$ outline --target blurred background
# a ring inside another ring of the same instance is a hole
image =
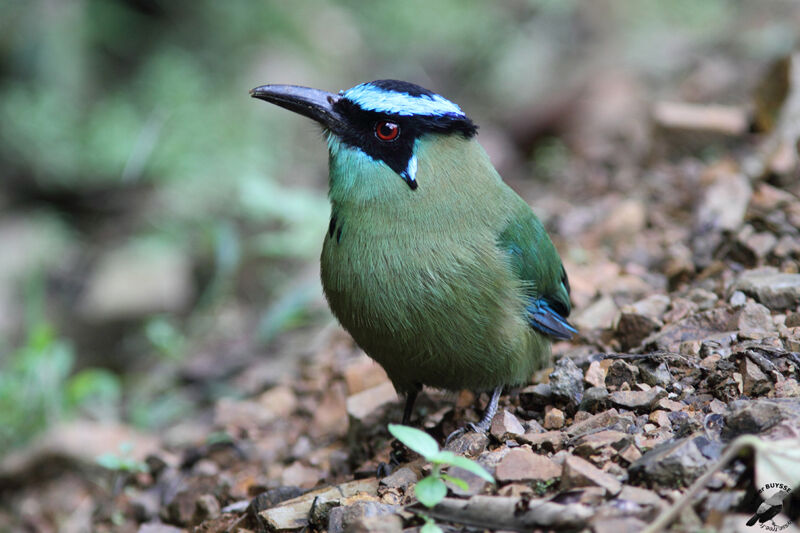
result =
[[[373,79],[394,78],[415,82],[456,101],[480,126],[480,140],[507,181],[536,208],[572,268],[597,264],[598,254],[645,274],[654,260],[583,235],[610,210],[600,196],[625,200],[645,174],[656,178],[660,162],[681,160],[685,166],[715,160],[729,147],[724,134],[679,151],[660,151],[651,110],[658,101],[725,104],[749,117],[753,94],[774,62],[794,50],[800,36],[800,5],[793,1],[675,0],[512,0],[500,3],[461,0],[369,2],[351,0],[228,2],[206,0],[8,0],[0,3],[0,457],[58,422],[80,419],[115,422],[154,432],[200,414],[219,397],[248,395],[265,382],[291,373],[316,332],[332,323],[318,283],[318,257],[328,218],[326,153],[317,126],[301,117],[249,98],[248,89],[266,83],[289,83],[336,91]],[[643,228],[651,222],[643,195],[638,204],[623,203],[622,229],[633,218]],[[694,194],[689,181],[682,190],[647,194],[669,194],[676,209]],[[595,293],[576,287],[576,306],[586,306]]]

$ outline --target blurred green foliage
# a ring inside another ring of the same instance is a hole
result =
[[[247,90],[263,83],[292,83],[336,90],[381,77],[406,79],[428,86],[455,100],[488,131],[507,129],[517,116],[530,116],[531,106],[596,71],[630,67],[661,88],[665,80],[682,76],[701,50],[726,50],[733,56],[770,58],[790,50],[798,41],[796,18],[786,16],[791,2],[748,3],[729,0],[597,0],[516,0],[502,3],[462,0],[363,2],[357,0],[226,2],[211,0],[5,0],[0,7],[0,236],[10,217],[52,220],[59,230],[33,233],[37,243],[24,249],[37,258],[15,263],[14,253],[0,257],[0,311],[7,296],[20,305],[35,300],[39,310],[0,333],[0,453],[57,420],[79,413],[101,419],[120,417],[144,427],[162,427],[191,412],[196,400],[180,385],[177,370],[209,336],[241,335],[244,329],[228,332],[225,310],[254,317],[249,335],[267,345],[284,331],[313,322],[320,288],[301,275],[317,257],[328,218],[325,151],[314,124],[250,99]],[[91,325],[91,332],[111,331],[122,338],[85,354],[73,295],[50,281],[67,271],[81,273],[102,251],[140,240],[185,250],[192,263],[196,298],[184,313],[143,316],[121,333],[108,324]],[[574,153],[553,131],[530,144],[511,147],[537,178],[557,181]],[[35,296],[15,294],[33,267],[46,269]]]
[[[0,457],[13,447],[24,443],[32,436],[49,426],[80,413],[98,420],[112,420],[117,418],[121,395],[121,383],[116,375],[104,369],[96,368],[86,368],[75,371],[76,354],[70,341],[59,337],[53,327],[42,315],[42,299],[43,295],[41,277],[35,276],[28,286],[27,311],[29,328],[23,344],[5,358],[0,377]]]

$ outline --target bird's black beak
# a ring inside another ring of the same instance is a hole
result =
[[[306,87],[289,85],[264,85],[254,88],[249,92],[252,97],[264,100],[317,121],[325,127],[335,133],[342,131],[344,122],[340,114],[335,111],[334,107],[340,96],[321,90]]]

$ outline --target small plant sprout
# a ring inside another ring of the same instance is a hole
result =
[[[423,431],[403,425],[389,424],[388,428],[391,434],[410,449],[421,455],[434,466],[431,474],[420,480],[415,486],[415,494],[418,500],[428,508],[432,508],[443,500],[447,492],[446,480],[465,490],[469,487],[463,479],[441,472],[442,467],[457,467],[477,475],[491,483],[495,482],[494,478],[478,463],[449,451],[440,449],[436,441],[429,435]],[[426,518],[426,524],[423,529],[430,525],[437,527]]]
[[[148,472],[148,468],[146,464],[134,458],[132,455],[133,444],[126,442],[120,445],[118,454],[111,452],[105,453],[96,458],[96,462],[103,467],[109,470],[121,473],[127,473],[131,474]]]

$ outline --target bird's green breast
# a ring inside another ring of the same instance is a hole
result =
[[[399,391],[411,390],[417,383],[447,389],[488,389],[499,385],[522,383],[549,360],[549,343],[525,321],[526,291],[531,288],[514,272],[508,252],[498,245],[498,238],[516,217],[532,216],[529,207],[501,181],[476,141],[431,135],[417,141],[419,189],[412,190],[390,169],[367,159],[356,150],[331,142],[331,224],[325,239],[321,260],[323,287],[333,313],[361,347],[385,369]]]

